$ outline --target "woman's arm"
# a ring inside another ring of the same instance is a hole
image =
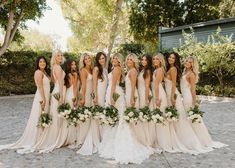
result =
[[[62,68],[58,65],[54,65],[54,67],[53,67],[55,72],[55,76],[59,83],[59,93],[60,95],[59,104],[62,104],[64,101],[63,92],[64,82]]]
[[[190,81],[191,88],[192,100],[192,106],[195,106],[196,102],[196,77],[194,73],[191,73],[190,75],[190,79],[189,77]]]
[[[160,103],[159,90],[159,85],[162,81],[162,78],[163,74],[162,69],[158,69],[156,74],[155,75],[156,79],[154,84],[155,86],[155,94],[156,98],[155,102],[157,107],[160,107]]]
[[[172,83],[171,98],[172,105],[174,106],[176,102],[175,98],[176,86],[177,73],[177,69],[174,67],[173,66],[170,70],[170,74]]]
[[[73,73],[75,74],[71,75],[72,78],[73,90],[75,100],[74,105],[75,107],[77,104],[78,90],[78,77],[77,73]]]
[[[97,100],[98,96],[97,90],[98,78],[98,69],[96,66],[93,71],[93,86],[94,96],[94,100],[93,101],[95,105],[97,104]]]
[[[137,78],[137,74],[136,70],[133,70],[129,72],[129,76],[128,76],[131,82],[131,94],[130,105],[133,107],[135,104],[135,94],[136,84]]]
[[[111,101],[111,105],[115,105],[115,103],[113,99],[113,93],[114,93],[116,89],[116,85],[119,78],[120,80],[121,74],[121,68],[120,67],[116,67],[113,69],[112,76],[112,82],[110,99]]]
[[[85,104],[85,100],[86,90],[86,81],[88,76],[87,72],[83,69],[81,71],[81,84],[82,94],[82,98],[81,102],[80,102],[82,106]]]
[[[146,78],[144,79],[145,83],[145,106],[148,106],[149,104],[149,95],[150,85],[151,79],[150,72],[148,72]]]
[[[40,95],[42,99],[42,101],[41,99],[42,103],[41,105],[44,110],[46,104],[46,100],[45,95],[43,84],[43,77],[44,77],[42,72],[38,70],[35,72],[34,78],[35,82],[35,83],[39,90]]]

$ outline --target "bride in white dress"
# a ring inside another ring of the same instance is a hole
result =
[[[167,60],[168,61],[167,74],[165,81],[166,90],[168,102],[169,107],[170,106],[175,106],[178,111],[179,115],[179,120],[171,124],[175,125],[174,126],[176,131],[177,136],[179,139],[181,144],[185,145],[183,146],[179,144],[178,145],[178,146],[182,152],[188,153],[195,154],[203,153],[211,151],[211,148],[209,148],[203,147],[195,133],[192,127],[187,118],[187,115],[183,105],[182,99],[180,94],[176,87],[176,81],[180,79],[180,59],[178,54],[173,52],[173,53],[169,54]]]
[[[107,87],[108,81],[108,72],[106,68],[105,68],[107,56],[102,52],[98,52],[96,55],[96,66],[94,67],[93,74],[93,84],[94,96],[93,103],[94,105],[98,105],[102,107],[104,107],[105,103],[105,99]],[[99,140],[103,139],[102,138],[102,125],[98,124],[98,121],[95,121],[99,132]],[[95,145],[98,146],[99,144]]]
[[[198,68],[199,70],[197,59],[194,57],[191,56],[187,58],[185,62],[185,69],[183,75],[181,79],[181,83],[180,83],[184,106],[186,111],[189,111],[192,106],[193,108],[196,104],[196,84],[198,81]],[[200,123],[197,122],[191,123],[194,131],[200,141],[202,145],[209,147],[218,148],[226,146],[228,146],[224,144],[219,142],[213,141],[203,121],[203,119],[202,118]]]
[[[133,135],[131,130],[129,126],[123,119],[123,115],[125,108],[125,101],[123,89],[118,85],[122,80],[123,76],[122,69],[123,71],[122,62],[122,55],[118,53],[113,55],[112,60],[113,69],[111,73],[110,72],[108,76],[109,82],[106,97],[106,105],[114,105],[118,109],[119,113],[119,122],[117,126],[113,127],[106,127],[104,130],[103,139],[101,143],[99,148],[99,152],[100,156],[105,158],[114,159],[118,162],[122,164],[135,163],[140,164],[152,154],[151,150],[146,148],[139,143]],[[120,96],[116,102],[114,102],[113,97],[113,93],[119,94]]]
[[[47,63],[45,57],[38,57],[36,63],[36,70],[34,74],[34,78],[36,86],[37,86],[37,90],[35,94],[31,110],[30,116],[25,129],[22,136],[20,137],[18,141],[12,144],[4,145],[0,145],[0,150],[5,149],[15,149],[24,148],[17,151],[19,153],[25,153],[24,151],[30,150],[38,141],[40,136],[42,132],[42,128],[37,127],[38,121],[43,108],[45,112],[49,112],[49,107],[50,87],[50,79],[49,79],[47,74],[46,73]]]

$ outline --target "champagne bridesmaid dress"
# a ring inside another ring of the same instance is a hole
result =
[[[228,146],[224,144],[219,142],[213,141],[202,119],[201,122],[202,123],[191,123],[191,125],[196,135],[200,141],[202,145],[209,147],[218,148],[222,148],[220,147]],[[190,107],[192,107],[192,97],[190,85],[186,78],[186,74],[184,74],[181,79],[181,83],[180,83],[182,95],[183,97],[183,101],[184,107],[186,111],[190,110]]]
[[[4,149],[20,149],[17,152],[20,153],[27,153],[32,150],[33,146],[38,142],[42,132],[42,128],[37,127],[38,121],[42,111],[40,101],[42,101],[42,99],[39,90],[38,85],[36,82],[37,90],[35,94],[31,110],[30,116],[25,129],[22,136],[20,137],[18,141],[12,144],[5,145],[1,145],[0,148],[0,150]],[[50,87],[50,82],[49,78],[45,75],[43,75],[43,83],[44,93],[46,100],[44,111],[47,112],[49,112],[49,107]],[[23,148],[21,149],[18,148]]]

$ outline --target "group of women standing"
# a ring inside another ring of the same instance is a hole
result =
[[[159,53],[152,56],[146,54],[142,55],[140,64],[137,56],[133,53],[129,54],[124,63],[122,54],[117,53],[113,55],[111,60],[112,68],[109,74],[105,67],[107,60],[105,53],[101,52],[96,54],[94,67],[91,55],[86,53],[81,56],[78,69],[75,60],[67,60],[65,64],[65,71],[61,68],[64,58],[61,51],[57,50],[53,52],[51,60],[51,80],[46,72],[47,65],[45,57],[39,57],[36,62],[36,69],[34,77],[37,88],[30,116],[25,130],[22,137],[15,144],[4,145],[0,146],[0,149],[17,149],[17,153],[27,153],[36,151],[41,152],[50,152],[55,149],[64,146],[77,149],[77,153],[84,155],[89,155],[98,152],[101,157],[109,159],[114,159],[120,163],[140,163],[155,152],[164,151],[172,153],[179,152],[194,154],[204,153],[226,145],[219,142],[214,142],[211,137],[203,121],[199,123],[193,123],[187,119],[187,111],[196,104],[196,94],[195,90],[198,79],[198,65],[195,57],[189,57],[185,60],[183,73],[181,73],[181,66],[179,54],[173,52],[167,56],[167,65],[165,62],[163,55]],[[92,118],[76,126],[67,126],[66,118],[59,118],[57,111],[57,107],[64,102],[69,103],[71,107],[100,105],[101,107],[112,105],[118,109],[120,119],[117,125],[113,127],[106,125],[99,125],[98,121]],[[179,113],[179,120],[176,122],[167,122],[163,125],[157,125],[151,122],[142,122],[138,121],[137,124],[130,124],[123,120],[124,111],[128,107],[142,108],[148,106],[151,110],[158,107],[164,113],[167,106],[175,106]],[[47,128],[42,129],[37,127],[38,119],[43,109],[52,115],[52,124]],[[59,93],[59,100],[57,101],[54,96],[50,96],[50,79],[54,84],[54,88],[51,94]],[[182,97],[176,86],[176,82],[180,82]],[[113,93],[118,93],[119,97],[115,103],[113,97]],[[120,87],[124,85],[120,85],[125,83],[125,87]],[[94,92],[94,97],[90,96]],[[154,97],[149,100],[149,96]],[[127,70],[126,74],[123,69]]]

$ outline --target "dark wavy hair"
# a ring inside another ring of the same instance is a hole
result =
[[[143,73],[144,80],[146,78],[148,74],[150,74],[151,82],[152,80],[152,74],[153,70],[152,65],[152,58],[150,54],[143,54],[141,58],[142,59],[144,57],[146,57],[147,62],[147,66],[145,67],[144,68],[142,64],[140,61],[140,69],[139,67],[140,72],[144,69],[144,75]]]
[[[172,52],[168,54],[166,59],[167,59],[166,63],[167,61],[167,72],[171,67],[169,63],[168,59],[172,53],[175,57],[175,61],[174,66],[176,67],[177,71],[177,80],[179,81],[181,78],[182,74],[182,70],[180,58],[179,54],[175,52]]]
[[[45,70],[47,74],[48,72],[48,64],[46,58],[44,56],[40,56],[36,58],[35,72],[36,70],[40,70],[39,63],[42,58],[46,63],[46,65]]]
[[[69,74],[77,73],[78,75],[78,70],[76,61],[72,59],[68,59],[65,64],[65,78],[64,79],[66,87],[68,88],[70,83],[69,82]],[[76,65],[76,70],[74,71],[72,71],[71,66],[74,61]]]
[[[101,79],[103,81],[104,80],[103,73],[103,68],[101,64],[99,62],[100,57],[103,55],[105,57],[105,61],[107,61],[107,57],[105,53],[101,52],[98,52],[96,55],[95,59],[96,63],[95,65],[98,69],[98,79]]]

